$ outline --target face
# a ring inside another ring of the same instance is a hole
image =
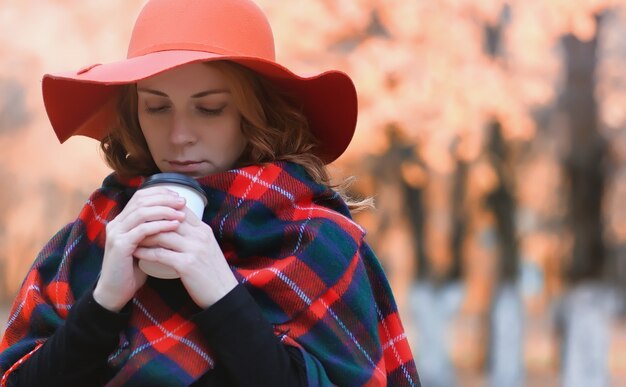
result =
[[[138,82],[137,86],[139,123],[155,163],[161,172],[179,172],[195,177],[201,177],[231,169],[241,155],[246,145],[246,140],[241,130],[241,116],[235,104],[224,76],[220,71],[206,63],[194,63],[179,67]]]

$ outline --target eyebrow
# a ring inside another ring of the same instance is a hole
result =
[[[226,93],[230,93],[230,91],[226,89],[211,89],[209,90],[202,91],[192,95],[191,98],[199,98],[204,97],[208,95]],[[164,97],[169,97],[167,94],[161,91],[147,88],[138,88],[137,91],[151,94]]]

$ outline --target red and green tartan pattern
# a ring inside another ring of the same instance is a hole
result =
[[[202,219],[210,225],[238,281],[246,286],[283,342],[301,348],[305,361],[310,385],[369,386],[418,386],[419,381],[412,354],[389,286],[379,262],[364,240],[364,230],[351,220],[348,209],[337,193],[312,181],[301,167],[291,163],[278,163],[241,168],[198,179],[210,200]],[[77,220],[60,230],[42,250],[25,280],[12,309],[5,334],[0,345],[0,373],[6,381],[11,369],[45,341],[63,322],[75,300],[93,287],[101,267],[107,222],[118,215],[141,182],[142,178],[122,180],[112,173],[87,202]],[[179,386],[190,384],[214,366],[214,360],[192,318],[199,309],[189,297],[180,281],[150,279],[133,298],[130,324],[121,335],[119,348],[110,356],[109,363],[116,373],[108,386],[139,385]]]

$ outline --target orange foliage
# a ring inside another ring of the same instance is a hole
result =
[[[402,181],[425,192],[427,249],[437,271],[445,271],[451,263],[451,180],[459,161],[469,164],[468,191],[462,205],[468,216],[468,238],[463,245],[470,296],[465,306],[468,312],[480,314],[486,310],[498,262],[494,248],[483,243],[494,229],[494,219],[484,206],[484,195],[498,184],[498,174],[484,157],[487,140],[487,123],[496,118],[502,125],[504,140],[511,144],[534,143],[547,125],[558,133],[567,125],[557,115],[538,125],[533,111],[556,105],[564,72],[562,53],[558,50],[559,38],[570,32],[582,40],[594,38],[598,31],[594,15],[611,8],[616,8],[610,27],[602,35],[597,94],[604,134],[611,140],[613,160],[626,162],[626,109],[623,35],[626,23],[623,0],[450,0],[428,1],[386,0],[331,0],[289,1],[259,0],[274,29],[279,61],[301,75],[335,67],[348,73],[354,79],[359,96],[360,112],[355,140],[338,165],[357,165],[367,155],[383,155],[390,147],[384,129],[392,125],[401,128],[425,164],[407,163],[399,167]],[[92,140],[72,139],[62,146],[55,140],[46,118],[40,96],[40,81],[42,73],[78,68],[88,63],[107,62],[123,57],[134,18],[145,0],[110,0],[99,2],[76,0],[21,1],[7,0],[0,9],[0,77],[17,80],[24,88],[30,120],[26,126],[9,134],[0,133],[0,170],[17,177],[17,184],[2,184],[0,198],[11,198],[11,206],[2,212],[0,241],[11,241],[0,255],[8,271],[9,290],[15,291],[39,247],[64,223],[72,219],[89,192],[109,173],[97,154],[97,146]],[[564,254],[559,232],[543,236],[537,229],[547,219],[563,216],[562,179],[559,170],[560,156],[566,144],[556,135],[553,143],[534,144],[528,159],[512,168],[514,193],[518,206],[522,255],[558,277],[556,261]],[[379,250],[402,301],[414,270],[412,260],[417,241],[412,240],[399,188],[370,183],[366,190],[380,198],[378,211],[361,217],[374,232],[384,211],[391,215],[394,225],[378,237],[389,242]],[[606,205],[610,240],[626,242],[625,173],[620,172],[611,184]],[[485,48],[485,28],[501,25],[501,44],[496,56],[487,55]],[[552,293],[558,291],[559,282],[546,285]],[[0,107],[7,102],[0,91]]]

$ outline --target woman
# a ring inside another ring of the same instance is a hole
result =
[[[349,77],[335,70],[308,78],[299,77],[275,62],[272,30],[258,6],[246,0],[149,0],[136,21],[126,60],[106,65],[89,66],[75,73],[44,76],[44,100],[51,123],[61,142],[78,133],[99,139],[107,162],[115,170],[92,195],[78,217],[49,241],[34,263],[15,302],[0,349],[1,385],[159,386],[208,385],[420,385],[413,360],[389,287],[377,260],[363,239],[365,231],[351,220],[348,206],[359,207],[330,188],[324,165],[340,156],[350,142],[356,122],[356,95]],[[200,220],[177,194],[159,186],[138,190],[145,177],[160,172],[176,172],[195,177],[210,200]],[[160,263],[175,269],[181,280],[163,280],[147,276],[137,265],[142,260]]]

